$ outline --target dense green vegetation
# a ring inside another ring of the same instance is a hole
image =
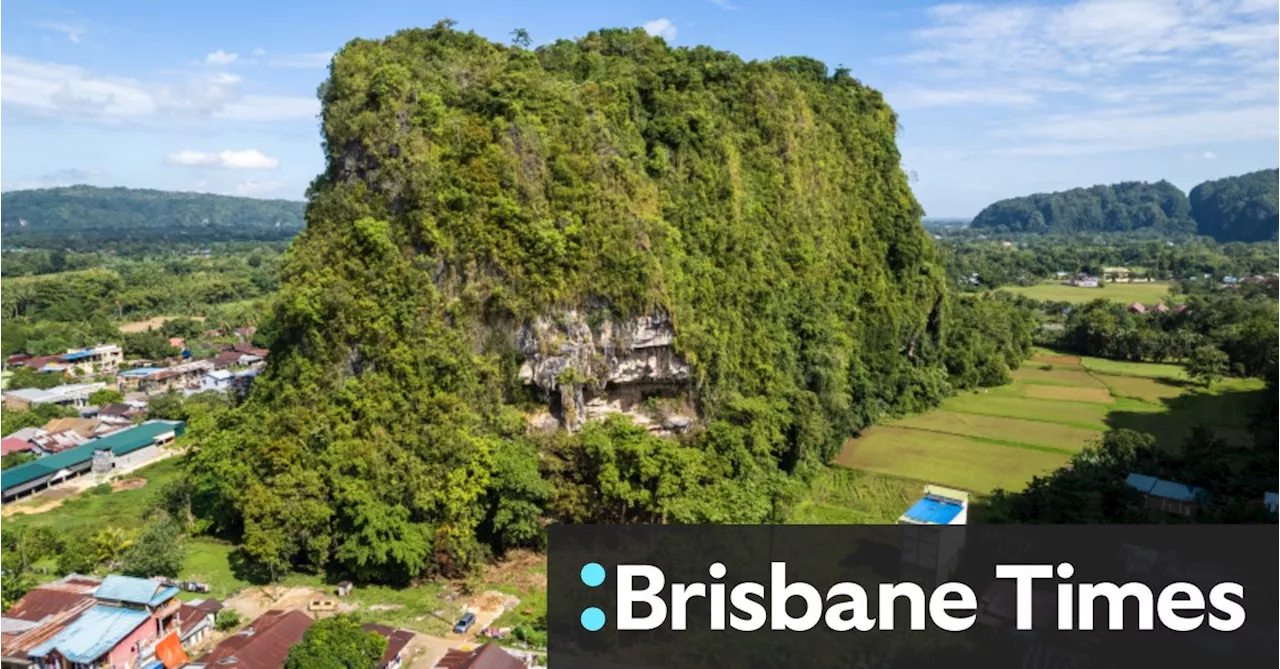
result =
[[[1086,237],[1067,238],[1060,236],[1022,236],[1013,247],[971,235],[948,235],[938,244],[941,258],[954,285],[962,290],[976,291],[1011,285],[1031,286],[1047,279],[1054,279],[1057,272],[1069,274],[1084,273],[1099,277],[1104,267],[1128,267],[1136,277],[1158,280],[1183,279],[1209,274],[1216,281],[1226,276],[1244,277],[1275,272],[1278,264],[1277,247],[1275,243],[1215,243],[1209,240],[1197,240],[1174,243],[1163,240],[1145,240],[1132,238],[1090,239]],[[967,280],[976,274],[976,284]]]
[[[376,633],[363,631],[359,622],[350,616],[340,615],[316,621],[305,633],[301,641],[290,648],[284,669],[377,669],[388,641]]]
[[[1189,195],[1191,210],[1198,224],[1198,233],[1226,241],[1275,241],[1280,230],[1280,170],[1270,169],[1201,183],[1192,189]]]
[[[5,192],[0,198],[0,221],[7,246],[12,249],[27,248],[98,250],[106,243],[121,247],[139,243],[164,245],[252,240],[287,240],[302,227],[304,206],[301,202],[123,188],[101,188],[79,185],[68,187]]]
[[[156,333],[148,339],[145,332],[131,334],[132,339],[122,341],[118,328],[124,322],[164,314],[204,317],[211,328],[225,330],[256,323],[266,311],[256,303],[268,299],[277,290],[280,253],[268,244],[209,255],[106,256],[98,266],[83,270],[3,278],[3,354],[26,352],[35,355],[58,353],[70,348],[110,341],[124,343],[128,352],[153,359],[167,352],[167,336],[189,336],[201,330],[189,328],[184,333],[171,329],[160,339]],[[27,255],[5,253],[6,268],[10,257]]]
[[[1147,229],[1162,233],[1186,233],[1195,229],[1187,196],[1172,184],[1163,180],[1155,183],[1133,182],[1078,188],[1052,193],[1042,193],[1002,200],[987,206],[972,220],[971,227],[999,232],[1061,233],[1114,232]]]
[[[782,518],[809,470],[833,457],[846,437],[885,415],[929,407],[955,388],[1000,379],[1028,345],[1025,322],[1000,323],[1008,301],[951,302],[894,147],[895,117],[878,93],[810,58],[750,62],[706,48],[674,49],[638,30],[609,30],[531,50],[498,45],[443,25],[375,41],[355,40],[339,52],[321,92],[328,167],[312,188],[307,227],[285,258],[270,364],[246,404],[202,427],[189,468],[191,510],[273,576],[295,568],[329,568],[365,580],[404,581],[425,573],[460,574],[489,553],[540,542],[540,519],[747,523]],[[564,308],[587,308],[596,322],[665,311],[676,326],[678,351],[694,366],[692,389],[703,426],[682,440],[660,439],[620,418],[544,439],[527,437],[513,339],[519,322]],[[950,337],[953,317],[993,338]]]

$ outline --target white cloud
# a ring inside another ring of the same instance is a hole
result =
[[[677,27],[670,19],[664,18],[660,18],[646,22],[642,27],[648,34],[660,37],[669,42],[675,41],[677,33]]]
[[[267,51],[260,47],[253,50],[253,55],[258,57],[265,56]]]
[[[330,52],[287,54],[273,57],[267,61],[268,66],[286,68],[322,68],[327,67],[334,54]]]
[[[201,73],[170,81],[149,82],[97,73],[78,67],[0,54],[0,68],[4,72],[3,93],[0,99],[5,111],[21,116],[107,125],[178,123],[215,119],[243,121],[277,121],[315,118],[320,105],[314,98],[250,94],[243,93],[239,76],[225,73]]]
[[[245,150],[227,150],[215,153],[210,153],[188,150],[184,150],[167,156],[165,162],[172,165],[193,166],[207,166],[234,169],[267,169],[279,167],[279,160],[265,155],[255,149]]]
[[[965,106],[1022,107],[1033,105],[1038,101],[1036,95],[1028,91],[983,89],[944,89],[910,88],[899,91],[886,93],[886,97],[893,107],[900,109]]]
[[[44,29],[62,33],[66,35],[70,42],[80,44],[87,30],[83,25],[54,21],[41,21],[35,23],[35,26]]]
[[[1063,155],[1205,144],[1211,142],[1270,140],[1276,137],[1277,98],[1280,94],[1280,62],[1275,51],[1280,35],[1280,12],[1273,0],[1211,2],[1204,0],[1075,0],[1062,4],[1019,2],[1007,4],[943,4],[926,10],[926,25],[911,35],[920,48],[891,60],[904,68],[899,90],[885,96],[896,107],[1005,107],[1008,111],[990,121],[987,137],[1002,155]]]
[[[239,59],[238,53],[229,53],[222,50],[217,50],[206,55],[204,63],[216,65],[225,65],[233,63]]]
[[[722,9],[730,11],[735,11],[741,8],[735,5],[729,0],[709,0],[714,4]]]
[[[263,195],[277,191],[283,188],[283,183],[272,181],[262,181],[248,180],[240,183],[236,185],[233,192],[237,195],[250,197]]]
[[[1216,154],[1211,151],[1206,151],[1201,154],[1202,158],[1206,160],[1213,160],[1217,158]]]

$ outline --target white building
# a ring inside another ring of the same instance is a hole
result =
[[[65,353],[59,356],[60,360],[66,364],[70,372],[82,375],[101,373],[115,373],[119,366],[123,361],[123,353],[120,346],[113,344],[100,344],[93,347],[82,349],[70,349]]]
[[[105,383],[74,384],[62,385],[47,389],[27,388],[3,392],[3,405],[7,408],[18,410],[28,410],[35,406],[43,404],[56,404],[78,408],[87,406],[89,395],[95,391],[106,387]]]

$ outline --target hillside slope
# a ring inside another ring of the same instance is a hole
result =
[[[63,247],[91,249],[104,242],[125,243],[136,241],[204,242],[217,241],[288,239],[302,227],[305,202],[266,200],[208,194],[122,188],[102,188],[79,185],[59,188],[12,191],[0,195],[0,221],[7,246]]]
[[[1195,229],[1187,196],[1167,180],[1154,183],[1133,182],[1078,188],[1052,193],[1040,193],[997,201],[983,209],[971,223],[971,228],[1007,232],[1058,233],[1118,232],[1148,229],[1155,232],[1186,233]]]
[[[1219,241],[1255,241],[1276,240],[1280,227],[1280,170],[1270,169],[1201,183],[1191,190],[1189,198],[1193,214],[1197,222],[1199,234],[1213,237]]]
[[[782,504],[789,471],[831,458],[845,437],[889,411],[925,407],[950,390],[940,352],[948,310],[944,280],[898,159],[894,115],[879,93],[808,58],[752,62],[704,47],[674,49],[638,30],[604,30],[530,51],[499,45],[443,24],[374,41],[354,40],[337,54],[321,92],[327,169],[314,186],[305,228],[288,254],[270,364],[247,403],[203,439],[190,469],[197,512],[271,570],[330,564],[367,579],[391,580],[466,567],[489,550],[537,541],[540,519],[673,522],[759,522]],[[540,437],[527,426],[542,406],[561,429]]]

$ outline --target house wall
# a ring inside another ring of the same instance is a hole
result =
[[[157,458],[160,454],[158,446],[153,444],[122,456],[116,456],[113,461],[115,469],[127,468],[143,464]]]
[[[133,666],[138,657],[138,650],[148,642],[155,639],[158,634],[158,623],[153,619],[148,619],[136,629],[115,646],[107,655],[109,666],[116,667],[129,667]]]

